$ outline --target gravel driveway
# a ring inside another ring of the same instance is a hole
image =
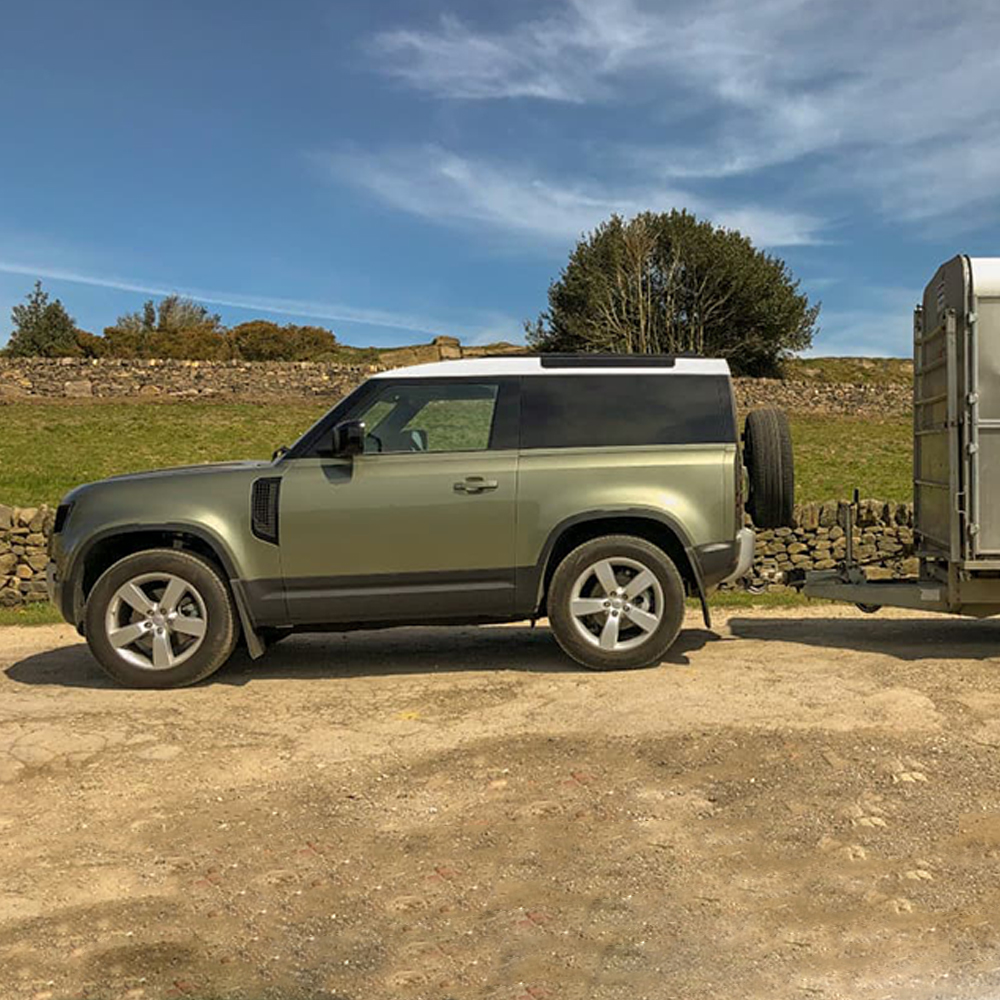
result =
[[[255,664],[240,658],[203,686],[174,692],[126,692],[107,683],[73,631],[61,626],[0,631],[0,996],[36,998],[280,997],[349,1000],[494,1000],[983,997],[1000,991],[1000,624],[812,606],[804,610],[733,611],[708,632],[692,614],[671,660],[655,670],[610,674],[585,673],[564,659],[545,628],[419,629],[291,638]]]

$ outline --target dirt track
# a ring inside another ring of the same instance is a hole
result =
[[[831,608],[724,614],[712,633],[691,616],[674,660],[653,671],[600,675],[578,670],[562,658],[545,629],[411,630],[290,639],[256,665],[240,659],[206,685],[178,692],[128,692],[108,685],[71,629],[0,629],[0,997],[334,997],[340,1000],[607,998],[986,997],[1000,988],[1000,624]]]

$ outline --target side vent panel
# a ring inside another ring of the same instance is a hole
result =
[[[259,478],[253,483],[251,499],[251,531],[257,538],[273,544],[278,544],[279,540],[278,524],[279,510],[280,477]]]

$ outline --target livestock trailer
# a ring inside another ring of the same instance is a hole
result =
[[[914,536],[920,572],[915,580],[868,580],[850,556],[837,570],[807,572],[802,585],[807,596],[852,602],[869,611],[882,606],[905,607],[983,617],[1000,614],[1000,258],[973,258],[961,254],[942,265],[924,291],[923,301],[914,312],[913,462]],[[851,538],[851,507],[845,507],[847,535]]]

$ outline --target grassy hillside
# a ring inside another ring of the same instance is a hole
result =
[[[912,359],[904,358],[820,357],[788,360],[784,364],[784,376],[790,380],[811,382],[869,384],[873,385],[896,384],[908,385],[912,384],[913,370]]]
[[[0,409],[0,502],[10,504],[53,503],[76,484],[118,473],[168,466],[240,458],[267,458],[278,445],[290,443],[325,411],[324,404],[181,403],[8,404]],[[909,419],[884,421],[808,416],[793,420],[799,501],[845,498],[856,485],[864,495],[889,500],[910,500],[911,432]]]

